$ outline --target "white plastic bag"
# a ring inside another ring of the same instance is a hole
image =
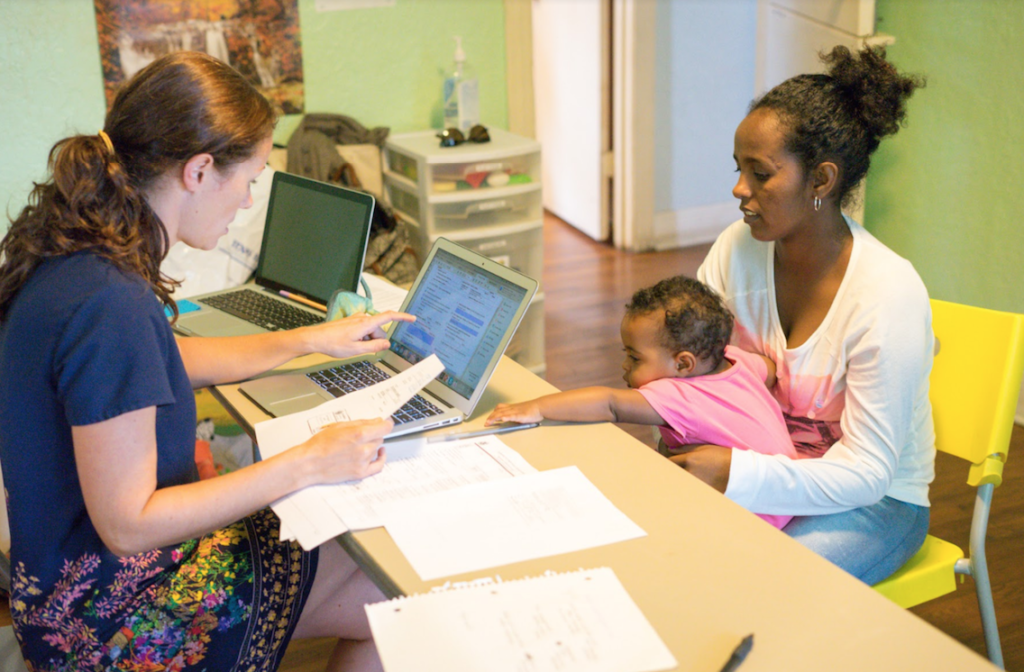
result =
[[[257,266],[267,214],[274,169],[268,165],[252,186],[253,207],[239,210],[228,228],[228,233],[219,240],[216,249],[207,251],[192,248],[182,243],[174,244],[160,268],[169,277],[184,281],[174,294],[174,298],[184,298],[241,285],[249,280]]]

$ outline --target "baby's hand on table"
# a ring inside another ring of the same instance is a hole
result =
[[[513,422],[521,424],[541,422],[544,418],[539,409],[538,404],[534,401],[529,401],[516,404],[499,404],[495,409],[488,417],[485,422],[485,426],[490,426],[506,422]]]

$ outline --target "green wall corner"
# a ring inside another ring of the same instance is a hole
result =
[[[1024,3],[1017,0],[878,0],[879,31],[896,36],[896,43],[888,49],[889,58],[903,71],[925,75],[929,84],[910,99],[907,125],[894,137],[884,140],[873,160],[867,183],[865,225],[880,239],[914,264],[934,298],[1024,314],[1024,232],[1017,220],[1024,206],[1024,125],[1019,118],[1024,108],[1024,88],[1021,84],[1020,64],[1024,59]]]

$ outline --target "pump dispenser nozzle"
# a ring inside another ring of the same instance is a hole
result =
[[[472,68],[466,64],[466,55],[463,49],[461,36],[452,36],[455,42],[454,65],[454,72],[445,78],[443,92],[443,107],[444,129],[456,128],[465,133],[473,126],[479,123],[478,83],[476,77],[472,73]]]
[[[456,46],[454,57],[454,60],[457,74],[461,76],[463,68],[463,65],[466,59],[465,53],[462,48],[461,40],[461,36],[453,36]]]

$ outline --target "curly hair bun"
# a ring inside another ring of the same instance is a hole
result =
[[[896,133],[906,117],[906,101],[916,89],[925,86],[924,78],[900,74],[887,59],[884,47],[867,48],[855,54],[843,46],[836,46],[828,53],[820,56],[827,67],[827,73],[832,79],[836,90],[850,114],[862,124],[868,133],[878,139]]]

